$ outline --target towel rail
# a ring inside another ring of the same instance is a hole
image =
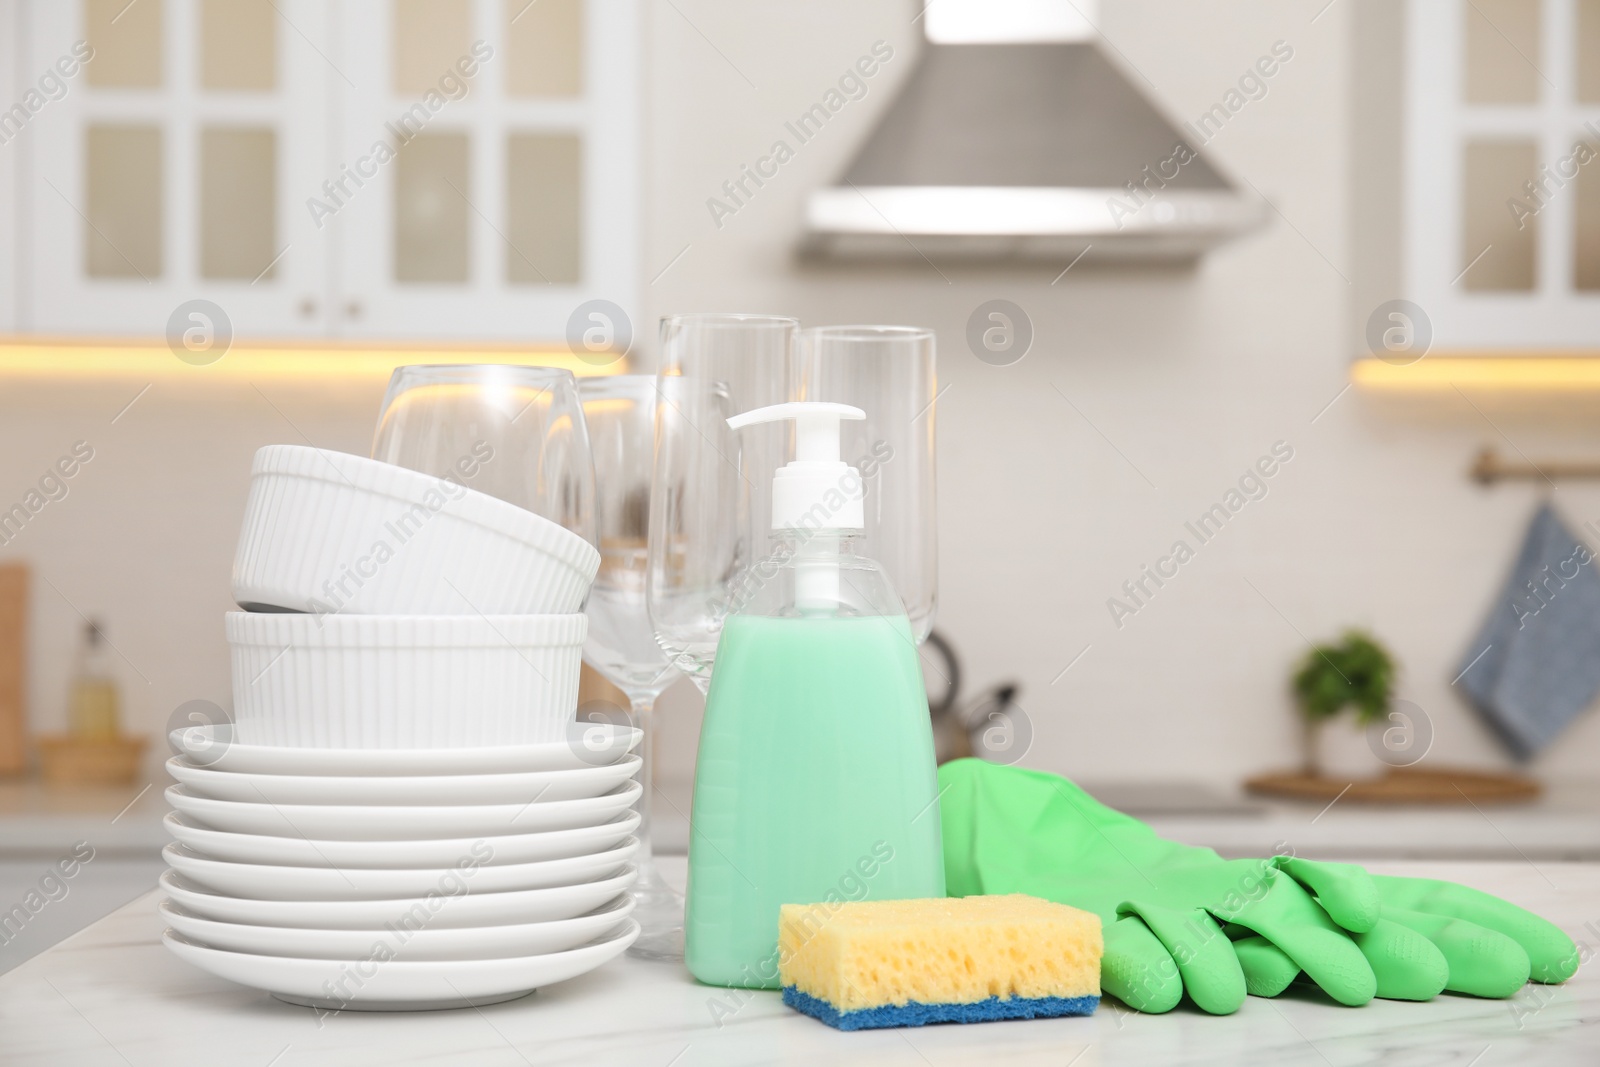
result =
[[[1483,485],[1492,485],[1500,481],[1512,480],[1553,481],[1561,479],[1600,479],[1600,462],[1548,461],[1538,463],[1526,462],[1507,462],[1492,448],[1484,448],[1478,454],[1469,471],[1470,478]]]

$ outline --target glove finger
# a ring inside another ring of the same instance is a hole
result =
[[[1245,979],[1231,944],[1211,915],[1202,909],[1187,911],[1129,901],[1118,907],[1118,915],[1138,915],[1166,949],[1181,975],[1183,987],[1197,1006],[1210,1014],[1230,1014],[1241,1006],[1247,993]]]
[[[1127,916],[1106,926],[1101,967],[1101,991],[1117,998],[1134,1010],[1151,1013],[1162,1013],[1172,1010],[1182,997],[1183,985],[1179,970],[1167,950],[1138,916]]]
[[[1463,885],[1436,880],[1385,876],[1373,876],[1386,908],[1393,907],[1462,919],[1510,937],[1523,949],[1530,961],[1530,975],[1535,982],[1562,983],[1575,973],[1580,962],[1578,950],[1572,939],[1552,923],[1508,901]]]
[[[1377,887],[1371,875],[1363,868],[1357,865],[1306,860],[1295,857],[1280,857],[1273,860],[1276,866],[1310,891],[1335,923],[1347,930],[1358,933],[1372,930],[1380,917],[1380,901]]]
[[[1248,993],[1253,996],[1274,997],[1283,992],[1300,972],[1300,968],[1280,949],[1264,938],[1256,935],[1233,942],[1233,947],[1244,976]]]
[[[1507,935],[1463,919],[1385,906],[1384,918],[1414,930],[1432,942],[1443,955],[1448,965],[1448,978],[1445,988],[1451,991],[1491,998],[1510,998],[1529,980],[1530,958],[1519,943]]]
[[[1373,970],[1376,980],[1377,998],[1419,1001],[1431,999],[1446,987],[1450,973],[1449,964],[1441,950],[1422,934],[1393,920],[1380,919],[1370,931],[1352,935],[1353,939]]]
[[[1295,879],[1280,875],[1267,883],[1266,891],[1244,909],[1228,918],[1257,932],[1279,948],[1335,1001],[1357,1007],[1370,1001],[1377,990],[1374,972],[1349,932],[1339,926]]]

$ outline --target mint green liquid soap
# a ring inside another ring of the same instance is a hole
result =
[[[709,984],[777,989],[777,929],[780,904],[945,896],[935,762],[923,677],[907,618],[901,614],[852,617],[729,617],[722,630],[700,738],[693,806],[685,928],[687,965],[696,978]]]
[[[773,553],[740,574],[732,612],[722,621],[700,740],[691,823],[684,959],[695,977],[709,984],[763,989],[779,987],[778,924],[780,905],[945,896],[935,760],[923,677],[905,609],[881,566],[855,553],[855,541],[864,526],[864,484],[859,471],[839,461],[839,420],[865,418],[861,409],[840,404],[801,402],[764,407],[729,419],[730,428],[794,419],[795,459],[776,472],[772,486]]]

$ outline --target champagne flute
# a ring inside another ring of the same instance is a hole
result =
[[[632,890],[642,931],[628,953],[657,960],[683,958],[683,899],[659,876],[652,857],[653,713],[656,700],[674,678],[673,666],[654,638],[646,606],[647,540],[655,446],[656,389],[654,376],[632,375],[587,379],[578,385],[596,473],[595,518],[602,564],[584,609],[590,620],[583,658],[629,697],[632,723],[645,732],[639,749],[643,760],[639,778],[644,790],[637,806],[641,819],[637,835],[642,845],[636,859],[639,875]]]
[[[647,607],[658,644],[704,694],[708,689],[721,624],[747,581],[746,569],[764,554],[769,537],[772,474],[788,459],[789,429],[780,425],[754,426],[736,435],[727,425],[728,416],[790,399],[798,324],[793,318],[745,314],[690,314],[663,318],[657,392],[657,441],[648,538]]]

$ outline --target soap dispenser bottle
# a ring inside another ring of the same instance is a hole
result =
[[[859,471],[839,460],[839,420],[865,418],[861,409],[834,403],[800,402],[764,407],[727,420],[734,429],[788,419],[795,421],[796,459],[776,472],[772,489],[773,552],[746,570],[721,631],[700,739],[692,809],[684,959],[695,977],[708,984],[777,989],[779,905],[945,896],[935,760],[924,680],[908,617],[884,569],[854,549],[863,527],[864,485]]]

